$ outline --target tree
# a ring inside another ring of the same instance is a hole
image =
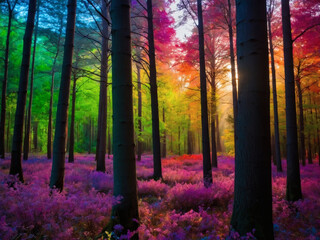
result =
[[[273,15],[274,7],[274,0],[269,0],[267,11],[268,34],[269,40],[269,48],[271,61],[272,77],[272,89],[273,99],[274,121],[274,147],[273,145],[275,152],[275,161],[277,166],[277,170],[278,172],[282,172],[282,165],[281,158],[280,145],[279,128],[278,105],[277,96],[276,75],[275,63],[274,54],[273,39],[271,25],[271,20]]]
[[[68,113],[69,97],[70,89],[70,85],[72,66],[72,62],[74,43],[75,24],[76,16],[76,12],[77,0],[68,0],[68,11],[66,32],[66,36],[64,48],[64,53],[62,70],[60,87],[58,105],[56,117],[56,125],[54,141],[53,152],[53,159],[51,175],[50,182],[50,187],[53,188],[55,187],[61,191],[63,190],[64,178],[64,168],[65,162],[66,142],[67,131]]]
[[[287,142],[287,178],[286,197],[288,201],[294,201],[298,200],[302,198],[301,188],[298,146],[297,132],[296,111],[295,88],[294,76],[293,61],[292,39],[291,30],[290,11],[289,0],[281,0],[282,10],[282,18],[283,40],[284,59],[285,71],[285,88],[286,110],[286,120]]]
[[[75,113],[76,95],[76,89],[78,77],[76,71],[78,70],[74,70],[72,74],[73,76],[72,96],[71,117],[70,129],[69,146],[69,153],[68,162],[70,163],[74,163],[74,153],[75,131]]]
[[[112,77],[113,117],[113,150],[114,156],[113,161],[114,183],[114,196],[121,196],[122,198],[120,203],[113,206],[112,213],[112,220],[113,224],[121,224],[125,230],[129,230],[133,231],[137,229],[139,216],[138,215],[137,189],[136,170],[134,143],[133,104],[132,99],[132,82],[131,43],[130,36],[131,32],[130,19],[130,0],[111,1],[112,37]],[[138,239],[137,232],[132,239]]]
[[[137,160],[139,161],[141,160],[142,150],[142,139],[141,141],[142,133],[142,95],[141,90],[142,92],[141,83],[141,76],[140,67],[139,63],[136,64],[137,72],[137,82],[138,88],[137,86],[138,94],[138,135],[137,154]]]
[[[148,40],[149,52],[148,50],[149,58],[149,65],[150,73],[149,71],[150,87],[151,97],[152,119],[152,134],[153,152],[154,172],[154,176],[153,176],[155,180],[162,178],[161,160],[160,143],[159,117],[158,101],[157,78],[155,55],[154,38],[153,19],[152,0],[147,0],[148,26]]]
[[[24,120],[24,115],[26,104],[27,91],[29,74],[30,58],[31,52],[32,36],[33,32],[37,0],[29,0],[29,4],[28,15],[25,32],[24,39],[23,50],[23,54],[20,75],[19,87],[18,94],[17,104],[15,116],[15,122],[13,139],[11,159],[10,172],[11,175],[15,175],[18,174],[19,180],[23,182],[23,175],[21,159],[22,143],[23,130]]]
[[[23,150],[24,150],[23,154],[23,158],[24,160],[28,160],[29,147],[30,141],[30,137],[31,119],[31,115],[33,95],[34,76],[35,62],[36,51],[37,41],[38,32],[39,20],[39,14],[40,4],[41,0],[38,0],[37,5],[37,9],[36,24],[34,34],[34,38],[33,51],[31,69],[30,83],[29,102],[27,114],[27,118],[26,127]]]
[[[238,100],[237,132],[238,139],[236,143],[235,168],[235,190],[233,210],[231,224],[233,228],[243,236],[254,229],[256,230],[254,234],[258,239],[264,239],[268,240],[273,239],[272,207],[271,169],[270,124],[268,52],[266,10],[266,1],[246,0],[248,1],[237,0],[237,54],[239,79]]]
[[[11,28],[12,24],[13,12],[18,1],[19,0],[15,0],[12,2],[9,0],[7,0],[8,10],[8,24],[7,31],[6,44],[4,62],[4,76],[2,86],[1,110],[0,131],[0,158],[4,159],[5,155],[5,132],[6,112],[6,104],[7,90],[9,63],[10,41]]]
[[[202,0],[197,0],[198,22],[199,46],[199,51],[200,73],[200,80],[201,102],[201,111],[202,133],[202,142],[203,164],[203,171],[204,185],[208,187],[212,184],[212,172],[210,156],[210,143],[209,139],[208,118],[207,93],[206,75],[205,64],[204,38],[203,24],[202,7]]]
[[[57,59],[60,51],[61,37],[62,39],[63,23],[64,19],[63,14],[60,13],[62,12],[58,12],[59,19],[59,23],[58,36],[55,45],[56,45],[56,49],[53,61],[51,72],[51,80],[50,95],[49,108],[48,125],[47,144],[47,158],[51,160],[52,154],[52,119],[53,105],[54,85],[54,81],[56,69]]]
[[[108,73],[108,61],[109,49],[108,45],[109,31],[108,21],[104,18],[108,18],[108,10],[106,0],[101,1],[102,7],[101,5],[102,21],[102,36],[101,55],[100,92],[99,101],[98,130],[96,156],[97,165],[95,170],[105,172],[105,161],[107,138],[106,134],[107,126],[107,95]]]

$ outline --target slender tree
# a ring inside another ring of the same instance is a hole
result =
[[[229,35],[230,55],[231,75],[232,88],[233,104],[234,129],[234,142],[236,147],[236,142],[237,136],[236,127],[238,108],[238,96],[237,89],[236,76],[235,57],[234,49],[233,36],[233,26],[232,13],[232,9],[231,0],[228,0],[228,9],[227,13],[228,17],[228,31]]]
[[[231,225],[242,236],[254,229],[256,230],[254,234],[259,240],[273,240],[272,207],[271,168],[270,129],[270,110],[268,56],[267,26],[266,13],[266,0],[237,0],[237,53],[239,80],[238,103],[237,130],[238,136],[235,159],[235,190],[233,210]]]
[[[285,71],[285,88],[286,110],[286,121],[287,143],[287,176],[286,197],[288,201],[294,201],[298,200],[302,198],[301,185],[300,174],[297,131],[296,112],[295,88],[294,77],[292,41],[289,0],[281,0],[282,10],[282,19],[284,59]]]
[[[75,133],[75,110],[76,98],[76,94],[77,76],[76,70],[74,70],[72,76],[73,74],[73,80],[72,93],[72,97],[71,116],[70,128],[69,145],[69,153],[68,162],[70,163],[74,163],[74,151]]]
[[[209,139],[208,116],[207,93],[206,77],[205,62],[204,39],[203,23],[202,6],[202,0],[197,0],[198,23],[199,45],[199,50],[200,72],[200,82],[201,104],[201,113],[202,133],[202,137],[203,171],[204,185],[207,187],[212,184],[212,170],[210,156],[210,143]]]
[[[112,213],[112,222],[121,224],[125,230],[135,231],[138,226],[137,220],[139,219],[138,212],[137,191],[136,166],[134,144],[133,104],[132,97],[132,83],[131,42],[130,35],[131,31],[130,18],[130,0],[111,1],[112,36],[112,75],[113,79],[112,84],[113,110],[113,149],[114,157],[113,161],[114,179],[114,196],[121,196],[123,200],[118,204],[113,206]],[[138,239],[137,232],[132,239]]]
[[[166,141],[166,128],[164,128],[163,132],[162,143],[161,156],[162,158],[166,158],[166,144],[167,146]],[[163,112],[162,110],[163,115],[162,118],[164,125],[165,123],[165,109],[163,106]]]
[[[64,48],[64,53],[60,87],[58,105],[56,117],[56,125],[54,141],[53,148],[53,159],[51,175],[50,182],[50,187],[53,188],[55,187],[61,191],[63,190],[64,178],[65,155],[66,151],[67,124],[68,120],[68,111],[69,101],[70,85],[72,66],[72,61],[74,45],[74,38],[75,28],[76,12],[77,0],[68,0],[68,11],[66,31],[66,36]]]
[[[37,38],[38,34],[39,18],[39,12],[41,0],[38,0],[37,4],[36,23],[34,34],[33,52],[32,57],[31,71],[30,78],[30,84],[29,101],[27,115],[26,129],[24,138],[23,153],[23,158],[24,160],[28,160],[28,156],[30,147],[30,137],[31,121],[32,109],[33,91],[34,79],[35,59],[36,54]]]
[[[20,75],[18,95],[16,111],[15,118],[15,122],[13,139],[11,159],[10,172],[11,175],[15,175],[18,174],[20,181],[23,181],[23,175],[21,159],[22,143],[23,130],[24,120],[24,116],[26,105],[27,89],[28,85],[29,71],[31,51],[32,38],[33,32],[37,1],[35,0],[29,0],[29,5],[27,22],[25,31],[23,49],[23,54]]]
[[[9,63],[10,41],[11,28],[12,24],[13,12],[18,1],[19,0],[15,0],[12,2],[9,0],[7,0],[8,8],[8,22],[7,31],[6,44],[4,62],[4,76],[2,86],[1,110],[0,131],[0,158],[4,159],[5,155],[5,132],[6,112],[6,105],[7,89],[8,77]]]
[[[274,7],[274,0],[269,0],[267,16],[268,27],[269,45],[270,56],[271,60],[272,80],[273,105],[274,115],[274,152],[275,160],[278,172],[282,172],[282,164],[281,160],[280,143],[279,130],[278,109],[277,93],[276,78],[276,74],[275,63],[274,54],[273,39],[271,25],[271,20],[273,15]]]
[[[138,136],[137,153],[137,160],[139,161],[141,160],[142,150],[142,142],[141,138],[142,132],[142,94],[141,89],[142,91],[141,85],[141,81],[140,66],[138,62],[136,66],[137,70],[138,92]]]
[[[101,0],[102,7],[101,5],[102,21],[102,34],[101,57],[101,66],[100,89],[99,104],[99,108],[97,140],[96,161],[96,170],[98,171],[105,172],[105,161],[107,138],[106,132],[107,128],[107,91],[108,69],[108,61],[109,49],[108,45],[109,31],[109,27],[106,18],[108,18],[108,13],[107,4],[105,0]]]
[[[51,82],[50,93],[49,112],[48,126],[47,145],[47,158],[50,159],[51,159],[52,155],[52,121],[53,103],[54,85],[54,81],[56,69],[57,59],[60,51],[60,47],[62,35],[63,25],[63,16],[61,13],[60,18],[60,23],[58,37],[56,45],[56,51],[53,59],[53,63],[51,71]]]
[[[154,172],[154,179],[158,179],[162,178],[161,158],[160,143],[159,117],[158,101],[157,82],[156,64],[155,57],[154,35],[153,20],[152,0],[147,0],[148,24],[148,40],[149,52],[148,50],[149,58],[149,62],[150,74],[149,72],[150,80],[151,103],[152,113],[152,136],[153,150]]]

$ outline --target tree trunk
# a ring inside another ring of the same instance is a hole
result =
[[[75,130],[75,112],[76,94],[76,84],[77,78],[76,74],[73,74],[73,81],[72,96],[72,100],[71,119],[70,127],[69,146],[69,155],[68,162],[70,163],[74,163],[74,154]]]
[[[53,61],[53,63],[51,71],[51,83],[50,94],[49,113],[48,126],[47,145],[47,158],[50,159],[51,159],[52,155],[52,117],[53,105],[54,85],[54,81],[56,64],[60,49],[61,38],[62,34],[63,26],[63,17],[61,17],[60,21],[60,25],[58,39],[56,52]]]
[[[300,79],[296,79],[296,83],[298,95],[298,100],[299,118],[299,130],[300,148],[300,158],[303,166],[307,165],[306,164],[306,154],[305,139],[305,135],[304,131],[305,125],[304,121],[303,104],[303,99],[301,86]]]
[[[32,108],[33,92],[34,76],[35,60],[37,41],[38,30],[39,20],[39,12],[40,0],[38,0],[37,6],[36,27],[35,25],[34,40],[33,50],[32,61],[31,69],[30,84],[29,102],[28,107],[27,120],[26,124],[27,124],[25,133],[23,150],[24,150],[23,154],[23,158],[24,160],[28,160],[28,156],[30,148],[30,138],[31,122]]]
[[[51,188],[55,187],[61,191],[63,190],[64,178],[65,161],[66,145],[67,137],[68,115],[69,98],[70,90],[70,85],[72,66],[72,62],[74,43],[75,24],[76,14],[76,10],[77,0],[68,0],[68,11],[65,42],[64,51],[64,55],[62,69],[58,104],[56,117],[55,132],[53,147],[53,159],[50,183]]]
[[[130,0],[111,1],[112,35],[112,77],[113,117],[113,148],[114,156],[113,160],[114,184],[114,196],[121,196],[123,200],[118,204],[113,206],[112,211],[112,217],[111,224],[121,224],[124,228],[126,234],[127,230],[133,231],[137,229],[139,219],[138,212],[137,191],[136,166],[134,144],[133,104],[132,95],[132,73],[131,50],[131,41],[130,36],[131,32],[130,21]],[[138,232],[131,238],[138,239]]]
[[[217,145],[216,143],[217,152],[223,152],[223,150],[222,146],[220,133],[219,128],[219,117],[217,109],[216,112],[217,114],[215,115],[216,127],[216,135],[217,141],[216,139]]]
[[[38,121],[34,121],[33,126],[33,143],[35,152],[39,151],[38,150]]]
[[[199,45],[199,50],[200,72],[200,80],[201,102],[201,114],[202,132],[203,166],[203,171],[204,185],[208,188],[212,183],[212,170],[210,156],[210,143],[209,139],[208,118],[207,93],[206,77],[205,62],[204,39],[203,23],[202,8],[202,0],[197,0],[198,21]]]
[[[273,39],[271,26],[271,22],[270,15],[267,19],[268,23],[269,47],[271,59],[272,79],[273,100],[274,120],[274,146],[273,144],[275,156],[274,154],[277,170],[278,172],[282,172],[282,164],[281,159],[279,130],[278,109],[277,94],[276,77],[275,62],[274,58]]]
[[[270,133],[270,99],[268,61],[268,47],[267,32],[266,9],[266,1],[241,0],[237,0],[237,48],[239,81],[238,104],[237,129],[238,139],[236,143],[235,166],[235,187],[233,211],[231,223],[232,227],[242,236],[255,229],[255,237],[260,240],[270,240],[274,239],[273,235],[272,212],[271,164]]]
[[[10,38],[12,22],[13,14],[13,10],[15,9],[11,9],[9,5],[9,9],[8,24],[7,31],[6,46],[5,50],[4,69],[4,76],[2,86],[1,110],[1,114],[0,135],[0,158],[4,159],[5,157],[5,131],[6,111],[6,97],[8,78],[9,57],[10,45]]]
[[[8,112],[8,116],[7,127],[7,134],[6,138],[7,142],[7,152],[10,152],[10,148],[9,144],[10,140],[9,142],[10,136],[10,125],[11,117],[10,119],[11,115],[9,110]]]
[[[162,144],[162,158],[166,158],[166,127],[164,127],[163,139]],[[163,106],[163,122],[165,126],[165,109]]]
[[[102,35],[101,58],[101,67],[100,90],[99,106],[98,127],[97,147],[96,154],[96,170],[98,171],[105,172],[106,167],[105,166],[106,147],[107,141],[107,99],[108,65],[108,55],[109,51],[108,42],[109,35],[108,22],[103,18],[108,18],[108,13],[107,4],[105,0],[101,0],[102,5],[101,10],[103,16],[102,19]]]
[[[137,63],[136,68],[137,66],[137,72],[138,90],[138,137],[137,154],[137,160],[139,161],[141,160],[142,150],[142,143],[141,139],[142,131],[142,103],[141,82],[140,67]]]
[[[180,130],[180,126],[179,124],[178,131],[178,154],[180,157],[181,153],[181,142],[180,144],[181,138]]]
[[[232,15],[231,0],[228,0],[228,29],[229,35],[230,53],[230,57],[231,73],[232,89],[233,103],[233,107],[234,127],[234,144],[236,147],[236,142],[237,136],[236,127],[238,108],[238,99],[236,78],[235,65],[235,57],[233,41],[233,32]]]
[[[216,112],[216,88],[215,73],[213,73],[213,76],[211,80],[211,142],[212,160],[212,165],[215,169],[216,168],[218,167],[217,156],[216,134],[215,118]]]
[[[23,182],[23,175],[21,159],[22,141],[24,120],[24,116],[26,105],[26,101],[28,84],[30,61],[31,52],[32,36],[33,32],[35,15],[36,11],[36,0],[29,0],[29,5],[27,23],[25,31],[23,49],[23,53],[20,76],[18,95],[16,111],[15,118],[15,122],[13,139],[11,159],[10,172],[11,175],[15,175],[18,174],[19,180]]]
[[[152,130],[153,150],[154,172],[154,176],[153,176],[155,180],[162,178],[161,158],[160,145],[160,140],[159,119],[158,100],[157,83],[156,66],[155,55],[154,38],[153,19],[152,0],[147,0],[148,20],[148,36],[149,54],[150,76],[150,85],[151,97],[152,119]]]
[[[296,112],[295,91],[294,78],[293,59],[292,42],[289,0],[281,0],[282,8],[282,20],[284,52],[285,74],[285,88],[286,110],[286,120],[287,142],[287,182],[286,197],[288,201],[294,201],[298,200],[302,198],[300,174],[297,131]]]

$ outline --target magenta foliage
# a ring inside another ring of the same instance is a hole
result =
[[[112,194],[113,183],[112,168],[112,159],[106,159],[106,173],[95,171],[94,155],[77,155],[74,164],[66,163],[65,189],[62,194],[54,191],[50,194],[49,185],[51,162],[42,157],[35,157],[23,163],[24,172],[26,180],[25,184],[18,183],[16,179],[8,176],[9,160],[0,161],[0,239],[33,239],[37,238],[56,239],[93,239],[107,225],[110,218],[112,205],[122,199],[113,199]],[[163,181],[157,181],[151,180],[153,172],[152,156],[144,156],[137,164],[140,221],[139,233],[140,239],[170,239],[175,240],[184,239],[254,239],[254,230],[242,238],[235,232],[230,231],[229,225],[232,211],[234,170],[234,158],[225,156],[218,156],[219,168],[213,170],[213,185],[209,188],[204,187],[202,181],[202,160],[200,155],[174,157],[163,160]],[[294,203],[290,203],[285,200],[286,173],[277,173],[273,166],[273,208],[275,239],[320,239],[320,217],[320,167],[315,163],[301,168],[302,188],[304,199]],[[120,231],[122,235],[119,239],[128,239],[135,233],[129,232],[122,234],[122,227],[117,225],[114,230],[115,234]],[[287,164],[283,161],[284,170]]]

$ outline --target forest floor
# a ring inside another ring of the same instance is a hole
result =
[[[12,182],[13,178],[8,176],[10,163],[9,159],[0,160],[0,239],[91,239],[98,234],[110,219],[112,204],[118,201],[112,197],[113,178],[112,173],[112,159],[106,159],[107,173],[95,172],[95,166],[94,155],[77,155],[73,164],[66,163],[65,186],[63,193],[59,194],[55,191],[50,195],[49,182],[51,167],[51,161],[42,156],[35,156],[23,162],[25,184],[16,183],[9,188],[7,182]],[[145,155],[137,165],[140,221],[140,239],[170,239],[175,240],[198,239],[225,239],[228,235],[232,210],[234,171],[234,157],[219,156],[218,160],[219,168],[213,170],[213,186],[205,189],[202,182],[202,159],[200,155],[172,157],[163,160],[163,182],[150,180],[153,172],[153,166],[152,157]],[[273,166],[273,211],[275,238],[296,240],[303,239],[316,240],[320,239],[320,167],[317,162],[301,168],[302,188],[304,199],[294,203],[288,203],[285,198],[286,173],[277,173]]]

